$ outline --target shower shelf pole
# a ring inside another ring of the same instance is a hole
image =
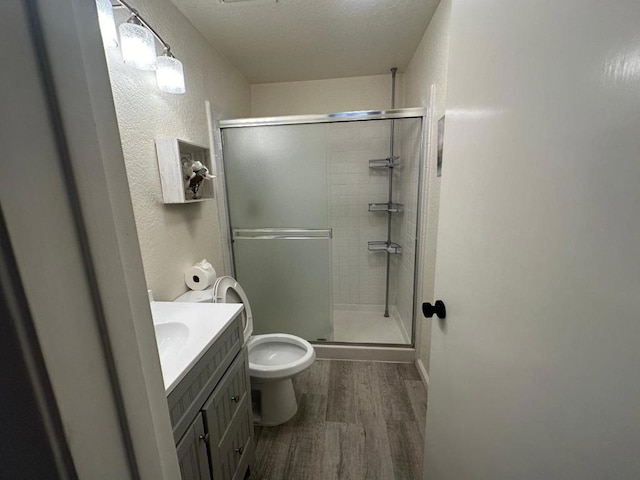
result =
[[[390,157],[388,185],[388,202],[389,208],[387,212],[387,245],[391,245],[392,212],[391,208],[393,200],[393,180],[394,154],[395,120],[391,118],[390,129]],[[390,275],[391,251],[387,248],[386,255],[386,274],[385,297],[385,304],[384,317],[389,317],[389,303]],[[391,108],[395,109],[396,78],[397,67],[391,68],[392,83],[391,104]]]

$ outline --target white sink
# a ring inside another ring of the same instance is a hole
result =
[[[178,357],[186,345],[189,335],[189,329],[185,324],[177,322],[167,322],[165,323],[158,323],[154,325],[159,354],[162,362]]]
[[[168,395],[218,338],[224,330],[243,309],[242,304],[186,303],[182,302],[158,302],[154,301],[150,303],[166,394]]]

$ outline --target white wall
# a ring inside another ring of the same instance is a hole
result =
[[[209,145],[205,100],[211,101],[214,109],[227,117],[245,117],[250,115],[250,86],[240,72],[216,51],[169,0],[141,0],[136,5],[143,16],[171,45],[174,53],[184,64],[187,91],[185,95],[173,95],[160,92],[156,86],[153,72],[140,72],[123,64],[119,49],[108,49],[107,56],[122,143],[148,288],[153,290],[157,300],[170,300],[186,290],[182,277],[185,268],[204,257],[208,258],[219,272],[224,271],[216,202],[212,201],[186,205],[163,205],[154,141],[158,137],[175,137],[202,145]],[[116,10],[119,23],[127,18],[124,10]]]
[[[445,114],[449,41],[449,27],[451,8],[451,0],[442,0],[435,13],[405,73],[405,107],[428,106],[430,89],[433,84],[435,96],[433,102],[434,110],[431,115],[432,123],[432,141],[435,141],[438,119]],[[426,222],[426,237],[423,246],[423,262],[422,297],[418,300],[434,302],[434,287],[436,247],[440,190],[440,178],[436,178],[436,149],[432,148],[427,163],[428,188],[427,209],[423,213],[423,222]],[[418,311],[416,344],[419,360],[428,373],[429,365],[429,354],[431,339],[431,321],[423,317]]]
[[[321,80],[257,84],[251,86],[251,116],[256,117],[290,115],[330,113],[348,111],[380,109],[389,109],[391,105],[391,73],[387,75],[381,75],[341,78]],[[398,74],[396,85],[396,106],[402,105],[403,92],[403,85],[402,75]]]

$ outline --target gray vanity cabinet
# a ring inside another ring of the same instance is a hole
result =
[[[202,414],[198,414],[196,418],[187,431],[177,446],[177,450],[181,475],[183,480],[211,480],[211,475],[208,457],[207,446],[205,442],[205,429]]]
[[[254,456],[253,428],[247,352],[243,345],[242,321],[238,315],[184,378],[168,396],[169,410],[177,445],[180,468],[184,480],[240,480],[244,478]]]

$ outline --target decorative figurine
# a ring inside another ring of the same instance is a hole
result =
[[[199,161],[195,161],[189,165],[190,164],[183,164],[185,172],[185,178],[187,182],[187,186],[192,195],[192,199],[198,199],[198,192],[204,180],[211,180],[216,177],[210,174],[208,168]]]

